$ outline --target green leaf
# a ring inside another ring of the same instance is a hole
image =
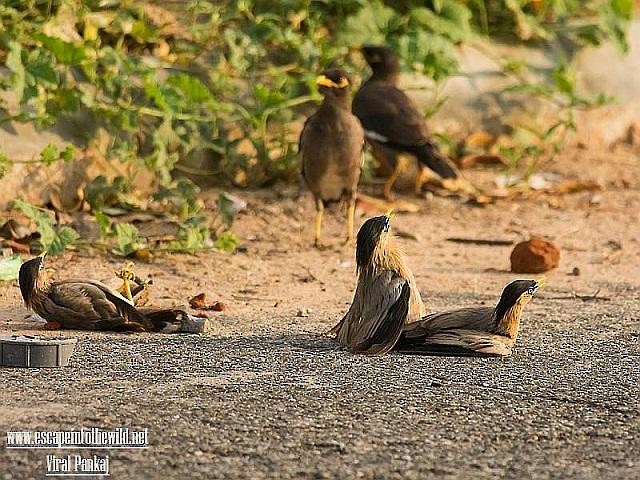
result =
[[[56,85],[58,84],[58,76],[52,65],[52,60],[51,56],[43,51],[36,51],[31,54],[25,67],[26,72],[31,76],[34,83],[44,82]]]
[[[159,108],[167,112],[177,112],[182,111],[185,103],[179,92],[168,82],[165,84],[160,84],[154,75],[147,75],[144,80],[144,90],[147,95],[157,106]]]
[[[16,255],[7,257],[0,259],[0,281],[9,281],[17,279],[22,262],[20,256]]]
[[[93,212],[101,211],[106,207],[116,207],[129,208],[133,205],[127,200],[130,198],[131,186],[128,180],[121,176],[115,177],[111,183],[104,175],[99,175],[86,186],[85,190],[86,198]]]
[[[240,243],[239,239],[231,232],[225,232],[217,238],[214,245],[216,249],[228,252],[232,252],[236,250]]]
[[[68,145],[68,146],[64,148],[60,154],[60,158],[65,162],[69,162],[73,160],[75,155],[75,149],[73,145]]]
[[[52,165],[55,161],[59,159],[59,151],[56,146],[52,144],[48,144],[40,153],[40,158],[43,163],[48,166]]]
[[[67,226],[63,226],[58,229],[55,233],[55,235],[49,244],[45,248],[49,255],[57,255],[63,252],[67,246],[72,244],[79,238],[79,234],[72,228]]]
[[[4,154],[0,153],[0,180],[5,174],[9,167],[12,163],[12,161],[7,157]]]
[[[12,74],[13,91],[14,91],[18,99],[22,99],[24,94],[25,84],[25,70],[23,65],[21,56],[22,54],[22,48],[20,44],[14,41],[9,41],[9,52],[6,59],[6,66],[11,70]]]
[[[77,65],[83,60],[87,58],[86,50],[84,46],[76,45],[58,38],[51,37],[42,33],[34,35],[34,38],[42,43],[44,47],[52,53],[56,57],[57,61],[66,65]]]
[[[385,6],[379,2],[373,2],[369,3],[365,3],[357,13],[348,17],[343,28],[342,37],[343,42],[350,44],[379,44],[386,43],[387,37],[397,31],[403,20],[392,7]]]
[[[116,252],[123,256],[129,255],[140,249],[142,245],[138,230],[135,226],[129,223],[117,223],[114,229],[116,237],[117,248]]]
[[[634,7],[634,0],[613,0],[609,3],[611,4],[611,8],[615,13],[621,17],[626,20],[630,20],[632,18]]]
[[[204,102],[212,98],[209,89],[197,78],[191,75],[182,73],[173,75],[168,78],[167,83],[181,91],[190,102],[197,103]]]
[[[470,22],[472,15],[469,9],[465,6],[459,3],[448,0],[437,13],[425,7],[421,7],[413,9],[410,14],[411,19],[419,25],[419,27],[440,35],[444,36],[457,43],[468,40],[472,34]]]
[[[53,214],[47,210],[42,209],[20,199],[16,199],[14,202],[14,207],[18,209],[27,217],[36,224],[36,228],[40,236],[39,240],[41,244],[45,249],[52,242],[55,237],[55,222]]]
[[[98,211],[93,214],[96,221],[100,229],[101,237],[105,237],[111,234],[111,221],[109,217],[105,214],[99,211]]]
[[[178,236],[178,240],[174,241],[169,244],[169,249],[174,252],[187,253],[192,254],[211,245],[210,232],[209,228],[204,225],[198,224],[191,224],[187,223],[181,229]]]
[[[573,97],[575,93],[575,80],[572,73],[567,66],[561,66],[560,68],[552,73],[552,77],[554,80],[554,82],[559,91],[571,97]]]
[[[72,228],[65,226],[57,228],[55,224],[55,218],[53,214],[47,210],[42,209],[17,198],[14,202],[14,207],[19,209],[22,213],[35,223],[37,230],[40,235],[39,241],[43,249],[52,255],[56,255],[62,252],[69,245],[73,243],[79,238],[79,234]]]

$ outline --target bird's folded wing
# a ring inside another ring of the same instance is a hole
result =
[[[416,337],[409,339],[402,335],[396,347],[397,351],[405,353],[416,353],[448,355],[506,356],[511,354],[513,342],[510,338],[475,330],[459,329],[451,329],[420,338]]]
[[[118,316],[116,308],[97,287],[82,281],[67,281],[56,283],[52,285],[47,296],[49,301],[45,303],[47,310],[60,315],[71,315],[84,317],[87,321],[91,321]]]
[[[395,280],[391,285],[385,281],[383,285],[374,286],[371,290],[372,294],[363,299],[363,307],[358,323],[355,327],[355,332],[348,345],[354,352],[370,354],[383,354],[392,349],[396,343],[408,318],[410,290],[409,282],[405,280],[401,283]],[[383,283],[379,276],[378,282]]]
[[[121,318],[125,321],[131,321],[140,323],[144,325],[148,322],[126,299],[102,283],[91,280],[72,280],[52,284],[48,297],[55,306],[60,309],[60,313],[64,314],[84,317],[88,321],[105,320]]]
[[[403,336],[410,338],[426,337],[442,331],[453,329],[464,329],[491,332],[494,327],[494,309],[490,307],[471,307],[445,312],[439,312],[430,314],[414,322],[407,324],[404,328]]]
[[[312,117],[309,117],[305,122],[300,134],[298,144],[298,152],[302,152],[302,151],[304,147],[304,140],[306,135],[309,135],[310,130],[312,130]]]
[[[383,143],[391,140],[395,145],[414,146],[422,145],[426,142],[428,134],[424,117],[419,113],[412,100],[403,92],[397,88],[386,85],[373,84],[364,86],[358,93],[354,105],[354,112],[360,119],[365,130],[365,134],[369,139]]]

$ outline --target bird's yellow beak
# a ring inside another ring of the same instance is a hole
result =
[[[46,250],[44,251],[40,254],[37,256],[44,260],[45,256],[46,258],[47,252]]]
[[[385,215],[388,219],[392,219],[395,215],[395,214],[392,208],[385,213]]]
[[[545,276],[542,277],[536,280],[537,285],[536,285],[538,289],[539,289],[545,286],[547,280]]]
[[[316,84],[320,86],[324,86],[330,88],[340,88],[338,89],[344,88],[349,85],[349,81],[346,77],[342,77],[340,82],[338,84],[324,75],[320,75],[320,76],[316,78]]]

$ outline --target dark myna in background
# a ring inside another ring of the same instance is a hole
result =
[[[160,332],[171,333],[179,330],[186,312],[172,309],[138,309],[116,291],[100,282],[91,280],[67,280],[49,283],[46,277],[43,254],[24,263],[19,270],[19,285],[25,305],[47,321],[45,328],[52,329],[60,328],[86,330],[137,331]],[[125,277],[124,283],[130,280]],[[130,287],[125,288],[130,292]]]
[[[498,356],[510,355],[517,338],[522,313],[524,308],[530,301],[537,290],[544,285],[544,279],[537,280],[516,280],[508,284],[504,289],[496,307],[472,307],[446,312],[434,313],[405,326],[396,346],[396,350],[403,352],[449,355]]]
[[[390,222],[391,214],[370,218],[363,224],[358,233],[356,243],[356,259],[358,278],[356,290],[352,304],[345,316],[329,333],[335,333],[339,342],[347,347],[353,352],[369,354],[382,354],[393,348],[408,320],[418,318],[425,314],[425,308],[410,269],[406,266],[404,258],[391,232]]]
[[[390,167],[393,171],[384,187],[385,198],[392,198],[392,188],[400,173],[398,154],[409,154],[416,157],[422,169],[416,180],[416,194],[422,189],[425,165],[444,179],[454,179],[458,177],[458,170],[440,151],[437,145],[432,141],[423,116],[409,97],[397,87],[400,71],[400,64],[397,56],[391,48],[384,46],[363,46],[361,50],[372,71],[371,77],[364,83],[356,94],[353,101],[353,112],[360,120],[365,131],[365,137],[371,146],[374,157],[380,162]]]
[[[299,149],[302,159],[302,176],[314,197],[317,211],[315,223],[315,244],[319,247],[321,240],[321,225],[324,208],[328,203],[344,199],[348,202],[347,225],[347,241],[352,241],[357,188],[363,160],[364,133],[359,121],[351,112],[351,78],[342,70],[335,69],[326,71],[315,80],[325,98],[316,113],[307,119],[300,137]]]

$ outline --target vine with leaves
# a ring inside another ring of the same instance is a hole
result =
[[[289,126],[302,118],[319,98],[312,83],[318,71],[336,61],[363,72],[362,58],[351,53],[351,47],[365,43],[388,43],[398,51],[405,68],[433,79],[435,91],[460,68],[455,47],[482,39],[506,41],[543,48],[554,42],[562,46],[551,78],[532,83],[524,73],[533,67],[522,61],[502,61],[503,72],[514,80],[507,93],[533,96],[560,103],[562,112],[558,123],[535,134],[546,140],[573,128],[573,110],[601,105],[608,97],[587,98],[576,90],[571,63],[577,50],[611,40],[623,51],[627,50],[626,29],[633,13],[633,0],[546,1],[542,0],[390,0],[386,1],[254,0],[135,2],[123,0],[7,0],[0,5],[0,61],[5,67],[0,76],[0,98],[0,122],[28,122],[45,129],[63,118],[86,114],[84,137],[88,145],[102,130],[110,137],[104,157],[152,170],[158,179],[159,194],[195,195],[196,187],[175,181],[182,172],[194,173],[193,165],[181,161],[198,155],[207,162],[194,172],[214,175],[221,183],[256,187],[279,181],[297,178],[297,130]],[[179,218],[188,226],[180,235],[184,243],[172,245],[179,251],[193,251],[208,245],[207,224],[195,222],[200,212],[196,209]],[[18,162],[52,163],[73,160],[78,149],[48,146],[37,159],[12,159],[0,154],[0,174]],[[116,236],[122,254],[139,240],[131,228],[112,228],[102,208],[89,204],[105,236]],[[530,145],[504,153],[515,159],[543,154]],[[432,111],[444,100],[436,97]],[[113,187],[110,179],[102,188]]]

